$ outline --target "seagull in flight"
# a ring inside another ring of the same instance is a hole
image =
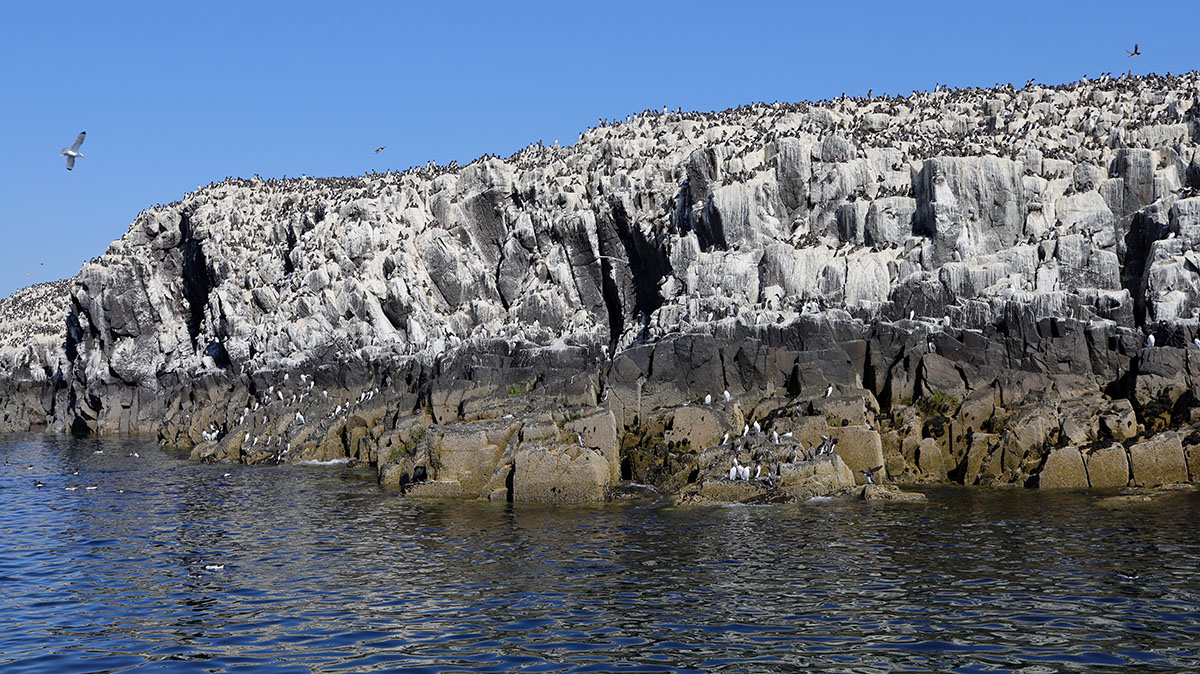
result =
[[[377,154],[383,151],[386,147],[387,146],[380,146],[373,151]]]
[[[1133,51],[1126,50],[1129,57],[1135,57],[1141,55],[1137,43],[1136,43]]]
[[[84,131],[79,134],[72,145],[68,148],[63,149],[59,156],[66,156],[66,170],[72,170],[77,157],[84,157],[86,156],[78,151],[85,138],[86,132]]]

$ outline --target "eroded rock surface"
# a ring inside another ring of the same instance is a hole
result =
[[[883,482],[1118,487],[1125,466],[1128,485],[1196,478],[1200,264],[1192,250],[1200,237],[1200,75],[1106,79],[1053,87],[943,90],[906,97],[747,106],[718,113],[645,113],[588,130],[570,147],[531,145],[510,157],[353,178],[229,179],[138,215],[127,233],[68,282],[31,287],[0,303],[0,410],[4,429],[156,434],[164,444],[193,448],[196,459],[258,463],[349,458],[378,466],[381,481],[429,496],[547,500],[596,500],[627,479],[710,500],[797,498],[843,490],[876,466]],[[838,455],[806,458],[824,436],[837,440]],[[758,478],[729,480],[733,458],[751,465]]]

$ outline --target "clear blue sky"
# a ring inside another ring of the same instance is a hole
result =
[[[663,105],[708,111],[756,101],[821,99],[846,94],[908,92],[944,83],[959,86],[1071,81],[1105,71],[1180,72],[1200,68],[1200,50],[1194,40],[1200,3],[1081,2],[1071,6],[1055,1],[899,3],[785,2],[420,2],[205,2],[8,2],[0,20],[0,297],[31,283],[73,276],[83,261],[102,253],[144,207],[176,200],[199,185],[232,176],[354,175],[434,161],[468,161],[484,153],[506,155],[536,140],[569,142],[601,117],[614,118]],[[75,170],[68,173],[58,152],[83,129],[89,133]],[[1138,41],[1145,55],[1130,60],[1124,52]]]

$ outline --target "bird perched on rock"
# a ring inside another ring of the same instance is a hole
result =
[[[1156,342],[1154,334],[1147,335],[1146,344],[1147,347],[1154,347]]]
[[[1193,341],[1194,345],[1196,345],[1198,349],[1199,347],[1200,349],[1200,338],[1194,338]]]
[[[76,157],[81,158],[86,156],[78,151],[86,136],[86,131],[79,134],[72,145],[68,148],[64,148],[59,155],[66,157],[66,169],[70,171],[74,166]]]
[[[829,385],[825,391],[824,396],[822,396],[826,398],[831,397],[834,388],[833,385]]]
[[[707,405],[711,404],[712,400],[712,398],[711,394],[706,394],[705,398],[704,399],[704,403]]]
[[[757,435],[758,434],[762,432],[761,425],[756,420],[753,424],[753,428]]]
[[[722,395],[725,402],[729,402],[731,399],[731,395],[729,391],[728,390],[724,390]]]

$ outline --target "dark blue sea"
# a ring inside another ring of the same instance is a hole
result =
[[[584,508],[413,501],[377,488],[370,472],[341,465],[266,467],[199,465],[158,449],[153,442],[31,436],[0,439],[0,672],[800,672],[1200,671],[1200,495],[1177,491],[1145,500],[1090,494],[1049,495],[1027,490],[932,489],[921,503],[826,501],[783,506],[678,508],[650,498]]]

